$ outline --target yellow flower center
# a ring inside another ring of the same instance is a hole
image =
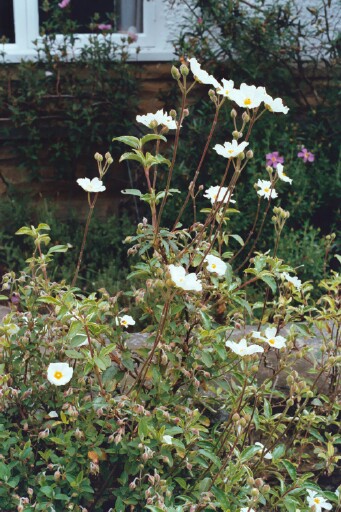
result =
[[[274,345],[275,344],[275,340],[273,339],[269,339],[268,342],[269,340],[269,344]]]
[[[213,199],[216,200],[217,198],[217,194],[213,196]]]
[[[270,192],[270,190],[267,186],[265,189],[264,187],[264,192],[266,193]]]
[[[211,265],[214,270],[217,266],[217,265],[213,263],[212,265]]]
[[[235,151],[232,149],[231,149],[227,151],[229,152],[227,153],[231,154]]]
[[[251,103],[251,99],[250,98],[246,98],[244,101],[244,105],[250,105]]]
[[[61,373],[63,372],[57,371],[54,373],[54,378],[58,380],[62,378],[63,374]]]
[[[313,501],[317,504],[319,504],[321,500],[319,499],[321,498],[316,497],[316,499],[315,497]]]
[[[274,155],[272,158],[273,163],[274,162],[276,161],[276,157]]]

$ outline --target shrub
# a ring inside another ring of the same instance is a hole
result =
[[[129,189],[122,192],[137,197],[149,207],[148,217],[138,224],[136,233],[126,238],[130,253],[138,258],[129,276],[131,289],[111,295],[104,289],[86,295],[76,284],[87,249],[87,236],[94,209],[112,160],[111,154],[95,155],[100,176],[93,180],[77,180],[87,193],[89,208],[81,249],[72,283],[50,280],[50,266],[56,254],[68,251],[67,245],[50,245],[49,227],[46,223],[19,229],[17,235],[29,237],[35,248],[23,272],[4,275],[3,290],[12,295],[13,306],[1,325],[0,400],[0,497],[3,511],[141,511],[195,512],[212,510],[228,512],[279,511],[329,509],[340,500],[331,481],[340,457],[337,448],[339,443],[338,420],[340,409],[336,399],[339,390],[338,291],[341,276],[331,271],[320,284],[321,293],[317,301],[312,298],[313,284],[300,281],[293,268],[276,254],[289,213],[276,205],[273,210],[276,245],[264,252],[252,250],[256,233],[246,241],[252,245],[241,278],[236,271],[234,243],[240,236],[230,230],[229,218],[235,211],[233,192],[253,155],[247,144],[259,114],[270,115],[262,107],[273,103],[262,88],[251,92],[262,99],[239,110],[228,128],[234,133],[232,141],[214,148],[226,162],[225,170],[205,192],[206,206],[200,213],[195,203],[203,188],[198,185],[199,166],[183,190],[171,189],[180,133],[186,122],[186,99],[193,86],[187,65],[171,69],[182,94],[182,107],[179,112],[150,114],[137,119],[150,128],[144,137],[120,136],[113,140],[129,147],[120,159],[137,161],[145,184],[144,190]],[[280,167],[264,172],[253,191],[253,200],[261,196],[261,212],[264,222],[278,192],[289,186]],[[178,195],[183,199],[172,228],[162,227],[164,207]],[[218,94],[222,86],[193,60],[190,66],[197,80],[214,85]],[[175,135],[172,160],[163,157],[165,134],[174,129]],[[190,200],[194,208],[195,221],[182,226],[182,214]],[[226,96],[209,93],[218,115]],[[166,171],[166,189],[160,189],[158,177]],[[212,146],[210,136],[201,160]],[[240,90],[234,91],[235,101],[240,103]],[[242,131],[248,134],[242,143],[238,133]],[[322,476],[327,476],[329,484],[323,484]]]
[[[245,2],[186,0],[188,16],[183,18],[181,35],[174,41],[178,56],[197,57],[210,64],[217,77],[233,77],[239,86],[241,82],[262,84],[266,75],[269,92],[280,91],[290,108],[290,121],[286,124],[282,118],[260,119],[254,138],[255,157],[242,176],[237,199],[244,216],[232,215],[231,220],[243,238],[248,235],[256,209],[252,198],[252,185],[262,172],[266,164],[265,155],[277,151],[284,157],[286,166],[298,186],[281,198],[281,206],[291,212],[288,224],[302,241],[302,252],[289,244],[286,250],[286,260],[293,264],[305,257],[305,248],[309,243],[309,230],[301,228],[304,223],[326,235],[335,229],[339,213],[338,187],[333,185],[339,182],[340,154],[338,145],[339,133],[337,115],[339,100],[337,85],[340,73],[339,60],[340,42],[338,30],[340,11],[337,3],[315,1],[306,7],[299,1]],[[197,148],[205,144],[213,115],[210,102],[198,92],[190,107],[191,115],[185,128],[179,152],[179,163],[176,172],[182,185],[191,173],[191,163],[197,155]],[[206,185],[214,182],[215,173],[223,167],[216,153],[207,156],[201,175],[202,182]],[[212,142],[218,141],[219,135],[229,123],[230,109],[223,107]],[[266,226],[257,246],[262,249],[272,244],[272,232]],[[304,162],[297,157],[302,144],[315,155],[315,162]],[[321,276],[316,266],[309,266],[309,278],[318,281]]]

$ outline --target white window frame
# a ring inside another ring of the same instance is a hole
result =
[[[167,14],[163,0],[144,0],[143,5],[143,33],[139,33],[137,41],[129,45],[130,53],[129,61],[171,61],[174,57],[173,49],[169,40],[169,35],[166,29],[167,24],[166,21]],[[38,0],[13,0],[14,18],[15,43],[11,43],[0,46],[0,51],[5,53],[5,62],[13,63],[18,62],[23,59],[30,60],[37,58],[37,49],[42,38],[39,35],[39,19]],[[89,42],[89,34],[78,34],[75,48],[76,52],[84,45]],[[120,43],[123,35],[118,33],[111,36],[114,42]],[[36,39],[38,42],[38,46],[32,44]],[[140,53],[135,53],[138,47],[140,48]],[[61,42],[63,37],[61,34],[60,38]]]

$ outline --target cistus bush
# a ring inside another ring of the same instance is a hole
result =
[[[264,87],[244,85],[236,89],[229,79],[220,81],[205,71],[194,58],[171,71],[181,93],[181,109],[137,117],[146,128],[145,136],[118,135],[113,142],[126,148],[119,160],[131,160],[141,172],[142,189],[126,189],[121,192],[146,204],[145,215],[125,241],[135,259],[126,289],[113,294],[104,289],[86,293],[79,287],[79,274],[90,246],[87,238],[95,206],[103,190],[113,158],[110,153],[95,155],[98,177],[77,179],[87,196],[89,209],[77,264],[72,265],[73,279],[51,280],[55,256],[68,250],[68,244],[51,244],[50,227],[45,223],[20,228],[16,235],[30,239],[34,248],[23,271],[7,273],[3,279],[1,300],[11,299],[11,308],[0,325],[0,502],[2,511],[87,512],[161,511],[178,512],[218,511],[223,512],[319,512],[339,507],[337,468],[340,459],[339,406],[340,376],[339,274],[329,270],[325,259],[325,277],[316,288],[277,254],[290,213],[278,205],[278,198],[295,188],[295,179],[282,163],[257,169],[256,180],[247,192],[258,209],[250,236],[244,239],[231,228],[230,216],[243,215],[237,190],[241,178],[258,153],[251,139],[259,120],[288,113],[281,99],[270,97]],[[187,103],[191,90],[208,87],[214,118],[206,144],[198,149],[186,187],[175,188],[173,178],[182,133],[189,119]],[[203,181],[201,171],[209,153],[216,152],[224,168],[216,171],[210,187]],[[223,105],[228,105],[232,114],[213,147],[212,136]],[[274,244],[261,251],[257,245],[260,233],[268,222],[274,231]],[[173,210],[172,226],[163,226],[165,208],[180,196],[180,206]],[[163,156],[170,130],[175,132],[172,157]],[[191,211],[191,221],[184,224],[184,213]],[[204,199],[205,208],[197,208],[199,198]],[[160,187],[160,176],[167,184]]]
[[[254,138],[255,157],[241,178],[237,201],[246,215],[230,217],[241,235],[248,236],[248,227],[257,210],[250,194],[259,167],[268,165],[266,155],[276,153],[284,158],[284,163],[297,186],[279,199],[282,207],[290,211],[288,225],[293,232],[285,249],[285,260],[296,265],[299,259],[306,264],[304,271],[306,279],[320,280],[323,261],[320,257],[323,247],[316,238],[316,255],[319,262],[314,266],[305,261],[312,231],[320,230],[325,235],[336,229],[340,212],[339,203],[340,163],[338,110],[340,105],[338,86],[340,79],[340,30],[341,12],[339,2],[315,0],[307,4],[295,0],[289,1],[279,0],[273,1],[185,0],[184,16],[179,22],[181,29],[180,35],[174,38],[176,52],[180,59],[195,56],[212,69],[217,78],[231,76],[238,87],[242,82],[262,85],[265,77],[269,94],[279,94],[290,107],[290,120],[277,117],[260,119]],[[179,165],[175,172],[182,187],[185,183],[198,147],[205,145],[213,115],[207,98],[199,93],[191,101],[191,115],[185,128],[183,138],[184,143],[179,151]],[[215,173],[221,171],[221,162],[215,153],[208,157],[203,173],[208,184],[214,183]],[[266,226],[259,242],[263,250],[272,242],[271,232]],[[220,134],[230,115],[229,108],[223,108],[216,133]],[[297,157],[303,147],[314,156],[314,160]],[[294,248],[292,241],[296,236],[302,242]],[[334,244],[332,252],[339,250]],[[171,4],[180,2],[169,0]]]

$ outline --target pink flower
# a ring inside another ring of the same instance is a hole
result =
[[[200,26],[203,22],[203,18],[202,17],[198,17],[197,20],[197,22]]]
[[[62,9],[66,8],[69,4],[71,0],[63,0],[57,5]]]
[[[300,159],[301,157],[305,163],[308,162],[313,162],[315,158],[315,156],[304,147],[303,148],[302,146],[301,151],[300,150],[297,155]]]
[[[103,24],[99,24],[98,27],[99,30],[106,30],[108,31],[112,29],[112,25],[111,24],[107,24],[101,23]]]
[[[278,163],[283,164],[284,162],[284,158],[281,156],[279,156],[279,152],[278,151],[274,151],[274,152],[266,154],[266,164],[267,166],[271,166],[275,169]]]

